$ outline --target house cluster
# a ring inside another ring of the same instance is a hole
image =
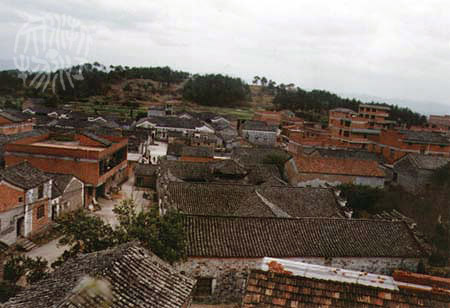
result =
[[[385,106],[361,105],[358,112],[342,109],[330,111],[329,128],[304,121],[291,113],[258,111],[252,120],[238,120],[210,113],[177,112],[168,105],[150,107],[146,117],[131,123],[111,120],[103,116],[86,118],[84,129],[60,125],[71,120],[70,115],[54,118],[58,125],[38,126],[36,119],[32,130],[16,132],[17,138],[5,134],[1,151],[5,167],[0,173],[0,188],[6,197],[1,207],[1,240],[12,244],[19,236],[27,237],[44,228],[62,212],[94,205],[99,197],[106,197],[129,176],[134,177],[134,188],[152,195],[161,215],[174,210],[182,214],[181,222],[185,235],[185,259],[169,265],[135,242],[101,252],[78,256],[55,271],[47,278],[11,299],[4,307],[93,307],[93,303],[114,307],[189,307],[192,300],[213,303],[227,302],[240,303],[244,307],[360,307],[378,306],[428,307],[448,307],[450,300],[450,282],[428,276],[415,276],[420,264],[428,257],[428,252],[416,236],[415,226],[402,215],[357,220],[336,186],[345,183],[382,187],[388,182],[403,185],[412,191],[426,182],[432,170],[447,163],[449,158],[436,152],[446,150],[445,135],[440,132],[400,130],[388,119],[389,111]],[[391,148],[401,149],[399,142],[410,147],[393,161],[389,160]],[[104,293],[91,296],[85,285],[100,284]],[[425,140],[429,143],[423,152],[415,147]],[[426,140],[426,133],[436,137]],[[396,133],[395,137],[384,137]]]

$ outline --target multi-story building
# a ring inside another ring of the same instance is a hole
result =
[[[445,128],[450,130],[450,115],[430,115],[429,118],[429,124],[430,124],[437,127]]]
[[[127,176],[127,138],[107,136],[108,137],[100,137],[90,133],[85,133],[61,136],[55,134],[45,133],[40,135],[19,140],[6,145],[5,158],[6,166],[10,166],[26,160],[33,166],[46,172],[68,174],[72,174],[85,183],[85,204],[87,205],[97,196],[107,195],[111,188],[116,185],[125,180]]]
[[[371,143],[368,148],[371,151],[377,153],[382,154],[388,163],[393,163],[407,154],[414,153],[428,155],[437,155],[446,157],[450,157],[450,137],[443,133],[437,132],[427,131],[397,130],[392,129],[388,130],[383,130],[380,135],[370,137]]]
[[[52,193],[52,179],[40,170],[33,167],[29,162],[21,162],[21,163],[10,166],[0,171],[0,194],[2,197],[0,203],[0,240],[8,244],[13,244],[21,237],[28,237],[33,235],[46,228],[51,222],[52,214],[50,208],[50,200]]]
[[[379,135],[382,129],[386,129],[392,126],[395,122],[386,119],[389,117],[389,107],[374,105],[368,105],[362,104],[359,108],[359,113],[346,108],[336,108],[329,111],[329,127],[332,139],[337,140],[346,145],[353,147],[367,148],[370,143],[369,136]]]

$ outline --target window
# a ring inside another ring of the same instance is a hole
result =
[[[44,217],[45,215],[45,209],[44,205],[40,205],[37,209],[37,219],[40,219]]]
[[[38,199],[39,199],[43,198],[44,186],[42,185],[41,184],[38,188]]]
[[[197,283],[194,297],[204,297],[208,296],[212,294],[212,285],[213,279],[211,278],[198,277],[197,279]]]
[[[19,197],[18,200],[19,203],[22,203],[23,201],[23,197]]]

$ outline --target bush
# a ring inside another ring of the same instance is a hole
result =
[[[7,301],[10,298],[16,295],[22,288],[8,281],[0,281],[0,302],[3,303]]]
[[[33,283],[47,276],[47,261],[39,257],[35,259],[22,255],[17,255],[15,256],[11,256],[6,262],[3,269],[4,273],[4,280],[8,281],[11,283],[15,283],[25,274],[28,283]]]
[[[355,216],[359,217],[363,216],[363,211],[372,214],[377,213],[377,202],[381,199],[383,195],[383,191],[377,188],[373,188],[369,186],[358,185],[348,184],[338,185],[338,189],[342,191],[343,195],[347,200],[349,205],[355,212]]]

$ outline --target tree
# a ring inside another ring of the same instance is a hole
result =
[[[143,246],[149,249],[161,258],[172,263],[184,257],[185,253],[185,238],[180,214],[170,211],[164,215],[160,215],[157,208],[153,208],[149,210],[138,210],[137,206],[133,200],[127,199],[116,205],[114,211],[119,223],[115,230],[98,217],[88,215],[82,210],[64,215],[59,221],[59,229],[63,236],[58,243],[72,246],[69,250],[66,250],[59,260],[51,266],[57,266],[78,253],[88,253],[103,250],[124,243],[135,240],[140,241]]]
[[[183,86],[183,98],[187,100],[191,100],[203,105],[214,106],[228,107],[240,104],[250,99],[250,89],[248,85],[239,78],[233,78],[228,76],[224,76],[220,74],[208,74],[206,75],[195,75]]]
[[[257,85],[260,80],[260,77],[258,76],[254,76],[253,80],[253,84],[256,85]]]
[[[267,78],[266,77],[262,77],[260,81],[261,82],[261,86],[264,87],[266,86],[267,82]]]
[[[11,283],[15,283],[24,275],[26,275],[26,279],[28,283],[33,283],[47,277],[47,261],[39,257],[35,259],[22,255],[13,255],[8,259],[4,265],[3,272],[3,278]]]
[[[355,216],[359,217],[364,216],[365,213],[377,213],[376,205],[383,195],[382,190],[368,186],[360,185],[347,184],[343,184],[338,186],[338,187],[342,192],[347,201],[349,206],[355,211]]]
[[[161,258],[172,263],[185,257],[185,237],[182,222],[181,215],[176,212],[170,211],[161,216],[159,212],[158,208],[154,207],[146,211],[136,211],[136,205],[133,200],[128,199],[115,206],[114,211],[119,221],[118,235],[121,242],[126,242],[132,240],[139,240],[142,244]]]

